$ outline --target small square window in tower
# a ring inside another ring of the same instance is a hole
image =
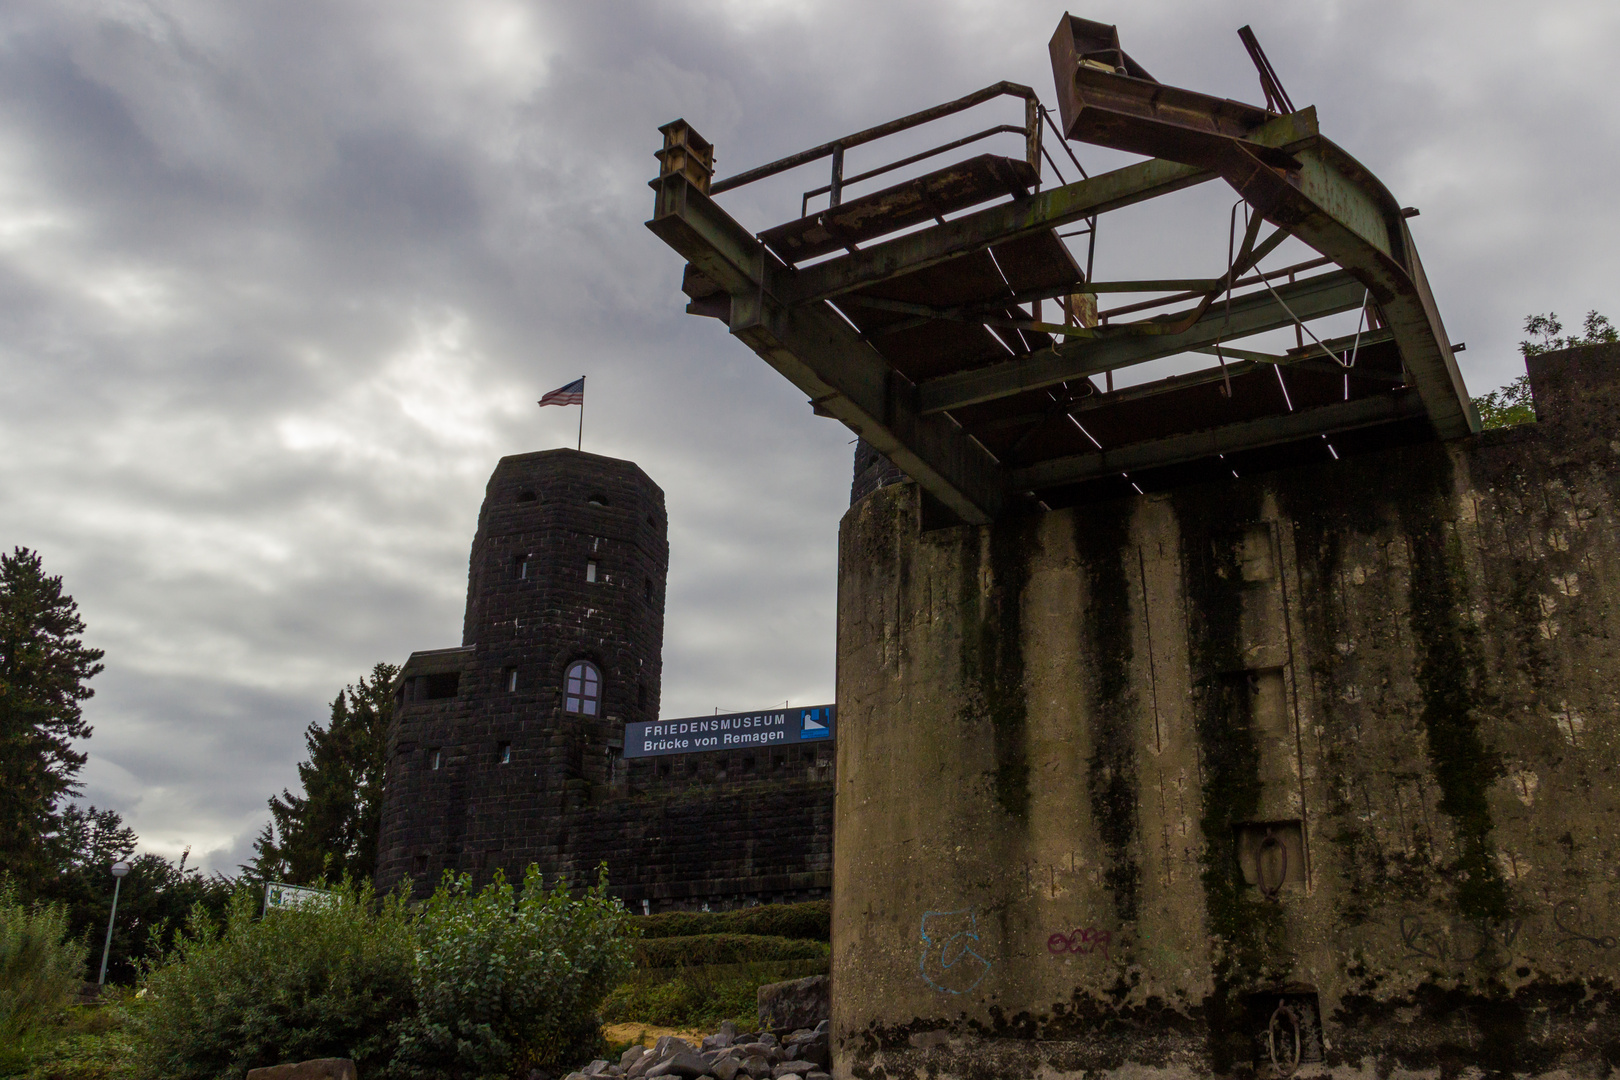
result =
[[[601,679],[598,670],[587,661],[577,661],[568,668],[565,681],[565,712],[596,716],[601,695]]]
[[[592,560],[587,562],[586,567],[585,579],[589,583],[593,583],[597,581],[597,565],[596,561]]]

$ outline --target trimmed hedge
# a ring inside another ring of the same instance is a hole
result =
[[[790,904],[771,904],[725,912],[671,912],[633,917],[634,923],[640,928],[643,939],[672,938],[719,935],[748,935],[830,942],[830,902],[824,900]]]
[[[718,964],[741,964],[777,961],[826,959],[830,954],[830,946],[820,941],[748,934],[715,933],[688,936],[645,939],[636,943],[634,953],[636,967],[647,969],[677,968]]]

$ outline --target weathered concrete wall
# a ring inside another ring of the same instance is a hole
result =
[[[1620,1058],[1620,865],[1620,715],[1620,551],[1615,528],[1620,509],[1620,346],[1532,360],[1540,423],[1463,440],[972,528],[921,531],[915,486],[884,487],[849,510],[841,536],[833,981],[836,1076],[1057,1076],[1131,1068],[1134,1075],[1287,1074],[1298,1054],[1298,1075],[1453,1074],[1459,1070],[1603,1073]]]

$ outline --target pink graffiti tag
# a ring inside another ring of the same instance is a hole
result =
[[[1053,933],[1049,938],[1047,944],[1049,952],[1055,955],[1072,954],[1091,954],[1101,950],[1105,960],[1109,960],[1108,951],[1112,935],[1111,931],[1089,928],[1075,929],[1067,934],[1060,932]]]

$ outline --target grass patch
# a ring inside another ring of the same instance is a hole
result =
[[[24,1041],[0,1048],[0,1076],[22,1080],[114,1080],[132,1075],[134,1047],[126,1030],[127,1008],[136,1006],[126,992],[105,1004],[94,1006],[71,1006]]]

